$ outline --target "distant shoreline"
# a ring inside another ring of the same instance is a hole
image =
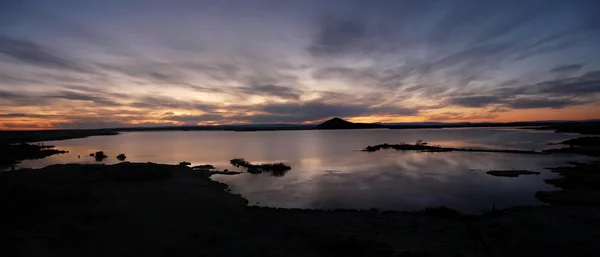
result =
[[[100,129],[95,130],[53,130],[31,131],[0,131],[0,145],[7,144],[30,143],[49,141],[53,141],[83,138],[94,136],[103,136],[118,135],[120,132],[115,131]]]
[[[318,125],[302,125],[292,124],[270,125],[230,125],[208,126],[180,126],[158,127],[117,128],[95,129],[51,130],[13,131],[0,131],[0,144],[25,143],[48,141],[63,140],[88,137],[93,136],[116,135],[123,132],[166,131],[234,131],[241,132],[264,131],[284,131],[307,130],[337,130],[360,129],[432,129],[455,128],[477,128],[510,127],[522,129],[543,130],[554,130],[555,132],[570,133],[575,133],[589,135],[600,135],[600,121],[576,121],[560,123],[554,122],[521,122],[499,123],[468,123],[425,125],[360,123],[354,123],[341,120],[341,123],[328,126],[323,126],[335,119],[334,119]]]

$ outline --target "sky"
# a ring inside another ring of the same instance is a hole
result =
[[[600,119],[600,1],[590,0],[491,1],[471,0],[430,0],[426,1],[354,0],[253,1],[249,0],[208,1],[174,0],[115,0],[87,1],[65,0],[1,0],[0,5],[0,129],[57,129],[173,125],[316,123],[332,117],[339,117],[358,122],[496,122],[542,120]]]

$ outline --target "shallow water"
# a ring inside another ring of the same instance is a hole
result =
[[[573,138],[577,135],[538,131],[501,128],[464,128],[454,129],[307,131],[264,131],[260,132],[196,131],[135,132],[112,136],[98,136],[88,138],[46,142],[70,153],[38,160],[24,161],[22,167],[42,167],[50,164],[78,162],[83,163],[97,163],[88,153],[103,150],[109,157],[103,163],[117,163],[116,154],[125,153],[128,161],[166,163],[176,164],[182,161],[190,161],[193,165],[212,164],[219,169],[241,170],[230,165],[227,160],[238,157],[254,163],[267,162],[284,162],[293,168],[284,177],[275,177],[268,174],[253,175],[248,173],[233,176],[215,175],[213,179],[229,184],[233,192],[242,194],[253,205],[293,208],[314,208],[331,209],[335,208],[413,210],[438,206],[446,206],[468,212],[473,212],[519,205],[541,205],[534,195],[537,190],[553,190],[551,186],[544,183],[543,179],[556,176],[543,168],[561,165],[568,161],[587,161],[588,157],[569,155],[535,155],[492,153],[460,152],[430,153],[386,150],[370,153],[356,151],[368,145],[383,143],[413,142],[419,139],[446,147],[456,147],[539,150],[547,148],[549,143]],[[528,175],[515,178],[492,177],[484,172],[493,169],[524,169],[543,172],[539,175]]]

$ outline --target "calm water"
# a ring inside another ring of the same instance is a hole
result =
[[[585,161],[591,158],[571,155],[528,155],[493,153],[472,153],[462,152],[428,153],[401,151],[382,151],[371,153],[356,151],[366,146],[381,143],[413,142],[420,138],[430,143],[450,147],[459,147],[539,150],[548,148],[548,143],[577,137],[573,135],[549,132],[511,129],[483,128],[475,129],[370,130],[320,131],[269,131],[261,132],[193,131],[143,132],[125,133],[115,136],[102,136],[61,141],[46,142],[71,153],[52,156],[46,159],[23,162],[22,167],[42,167],[50,164],[78,162],[85,163],[96,163],[88,153],[103,150],[109,157],[104,163],[117,163],[116,154],[125,153],[128,161],[137,162],[177,163],[189,160],[193,165],[212,164],[221,169],[239,170],[228,164],[230,158],[244,158],[253,163],[282,161],[293,167],[284,177],[274,177],[267,174],[252,175],[247,173],[233,176],[214,175],[213,179],[229,184],[233,192],[242,194],[253,205],[293,208],[333,208],[413,210],[437,206],[446,206],[469,212],[476,212],[486,209],[523,205],[540,205],[533,193],[539,190],[553,190],[551,186],[544,183],[543,179],[556,176],[543,168],[557,166],[569,161]],[[494,177],[484,173],[493,169],[525,169],[542,172],[542,174],[510,178]]]

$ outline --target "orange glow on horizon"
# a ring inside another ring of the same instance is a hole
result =
[[[507,122],[553,120],[585,120],[600,119],[600,108],[596,106],[581,106],[572,108],[556,109],[533,109],[511,110],[493,113],[471,108],[446,108],[425,112],[412,116],[374,116],[342,117],[352,122],[371,123],[379,122],[386,123],[419,122]],[[219,120],[210,120],[195,122],[188,122],[169,120],[167,116],[155,112],[147,117],[131,118],[127,115],[115,115],[106,119],[100,117],[92,119],[114,124],[106,127],[148,126],[217,125],[230,125],[252,124],[247,120],[240,120],[228,119],[225,115]],[[11,117],[0,118],[0,130],[30,130],[71,129],[72,125],[64,127],[74,122],[57,114],[47,118],[31,116],[35,118]],[[300,122],[296,124],[317,124],[323,121],[327,119]],[[180,111],[179,114],[186,114],[182,116],[194,116],[194,114]],[[240,117],[240,114],[223,112],[228,114],[232,117]],[[246,116],[242,115],[241,117],[251,117],[251,113],[246,113]],[[278,122],[290,124],[294,122]]]

